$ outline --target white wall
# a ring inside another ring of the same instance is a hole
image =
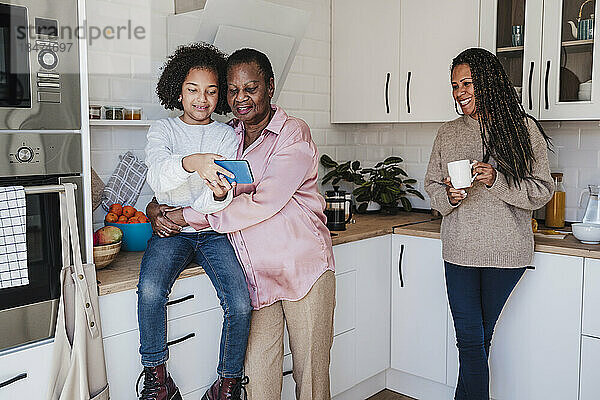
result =
[[[359,159],[367,166],[392,155],[404,157],[406,171],[418,181],[421,190],[432,143],[440,123],[406,124],[367,124],[333,125],[329,123],[330,49],[330,0],[271,0],[275,3],[311,10],[311,21],[278,101],[289,113],[302,118],[308,123],[321,154],[327,154],[339,161]],[[89,21],[110,19],[115,15],[131,15],[150,25],[150,51],[142,54],[133,54],[131,45],[121,45],[116,42],[103,46],[90,45],[90,103],[123,104],[142,104],[149,119],[167,115],[156,102],[153,92],[158,69],[166,56],[166,15],[172,12],[172,2],[165,0],[114,0],[110,2],[102,0],[88,0]],[[578,217],[577,203],[580,191],[589,183],[600,183],[600,129],[597,122],[544,123],[556,146],[556,154],[550,155],[553,170],[565,172],[564,182],[567,189],[567,219],[575,221]],[[92,128],[92,165],[106,182],[117,162],[118,155],[130,150],[143,157],[145,128]],[[136,207],[143,209],[151,197],[151,191],[146,187]],[[430,202],[412,198],[414,207],[428,208]],[[94,221],[100,224],[105,212],[96,211]]]

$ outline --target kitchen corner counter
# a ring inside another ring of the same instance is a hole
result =
[[[554,238],[550,236],[543,236],[539,233],[535,237],[535,251],[540,252],[571,256],[593,258],[600,259],[600,245],[591,245],[580,243],[571,233],[562,239]],[[440,239],[440,228],[441,220],[437,220],[404,227],[398,227],[394,228],[394,233],[422,237]]]
[[[431,220],[432,216],[428,213],[410,212],[402,212],[396,215],[373,214],[367,215],[355,215],[356,223],[347,225],[347,230],[332,232],[332,245],[337,245],[393,233],[395,227],[400,225],[417,223]],[[106,267],[97,271],[97,276],[99,295],[105,295],[133,289],[137,286],[140,267],[143,252],[121,252],[113,263]],[[178,279],[190,277],[204,273],[203,269],[196,264],[190,264],[180,275]]]

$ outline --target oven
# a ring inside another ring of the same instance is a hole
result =
[[[79,58],[77,36],[82,34],[78,24],[76,0],[43,1],[37,0],[0,0],[0,130],[77,130],[81,129]]]
[[[77,133],[43,133],[21,132],[17,133],[0,133],[0,149],[7,149],[9,153],[0,157],[0,186],[23,186],[25,190],[26,212],[26,237],[28,285],[0,288],[0,351],[10,348],[48,338],[54,336],[58,300],[60,296],[60,273],[63,257],[61,230],[62,221],[59,196],[65,182],[73,183],[77,186],[76,197],[80,243],[84,244],[83,203],[83,185],[81,171],[81,135]],[[85,260],[85,246],[81,246]]]

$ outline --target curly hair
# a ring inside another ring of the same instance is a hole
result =
[[[497,57],[487,50],[480,48],[468,48],[453,59],[451,67],[451,75],[457,65],[467,64],[470,68],[474,88],[475,106],[477,111],[480,130],[485,152],[484,161],[491,156],[496,160],[498,170],[508,177],[508,181],[520,186],[521,181],[531,174],[533,163],[535,159],[529,134],[526,123],[527,118],[533,120],[542,134],[549,148],[551,143],[539,122],[532,116],[526,113],[509,78]]]
[[[156,87],[156,92],[161,104],[168,110],[178,109],[183,111],[183,106],[179,99],[182,92],[182,87],[189,72],[194,69],[203,69],[215,72],[218,78],[219,86],[219,91],[218,102],[215,111],[218,114],[227,114],[230,110],[226,98],[226,92],[227,88],[226,79],[226,55],[214,46],[203,42],[179,46],[172,55],[170,55],[161,69],[162,72]]]

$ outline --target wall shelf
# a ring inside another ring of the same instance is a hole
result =
[[[130,126],[141,127],[147,127],[151,126],[154,120],[105,120],[99,119],[101,120],[95,119],[97,120],[90,120],[89,123],[90,126],[121,126],[126,127]]]
[[[513,47],[498,47],[497,49],[497,53],[505,53],[522,51],[524,50],[524,46],[517,46]]]

